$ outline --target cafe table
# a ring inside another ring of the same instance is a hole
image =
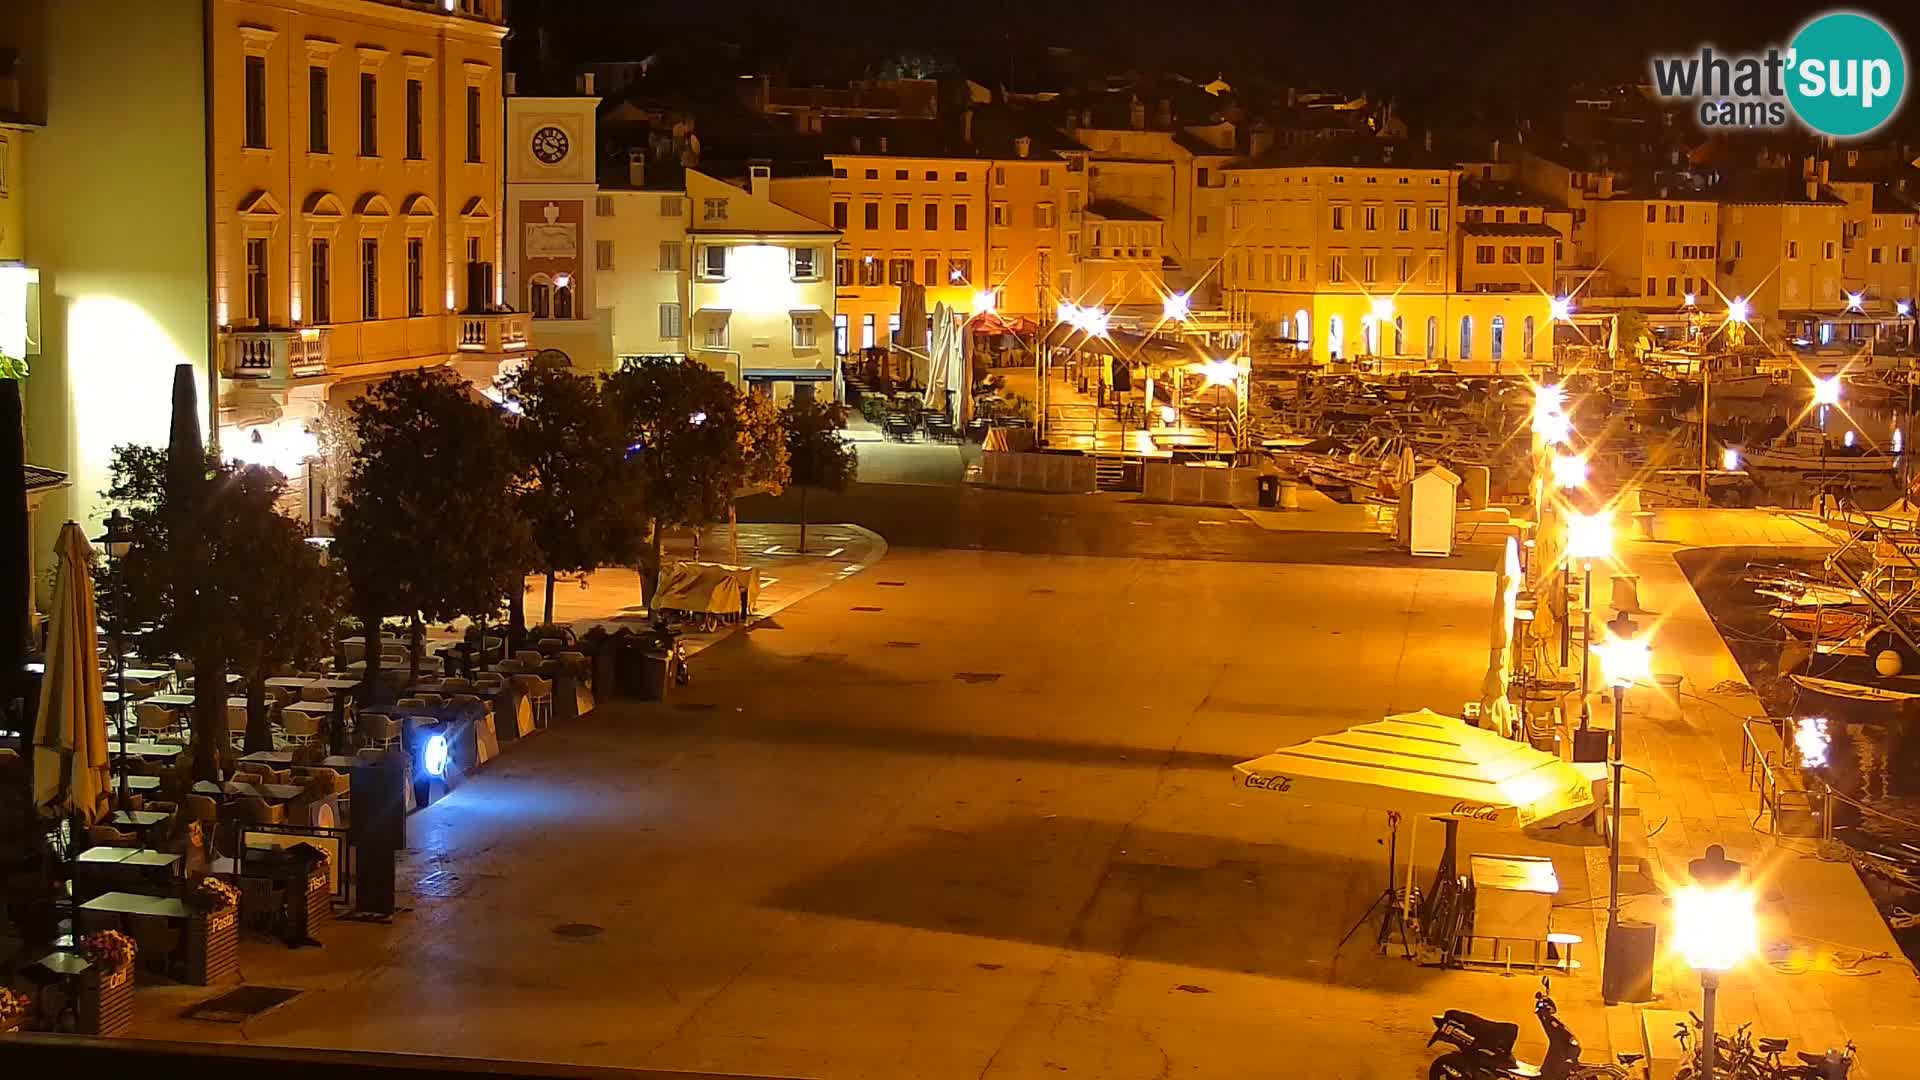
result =
[[[162,780],[157,776],[131,775],[124,778],[129,791],[136,792],[148,792],[160,790]],[[112,783],[116,791],[120,781],[117,777]]]
[[[269,687],[297,691],[315,683],[315,679],[299,677],[274,677],[266,680],[265,685]]]
[[[127,668],[124,672],[124,676],[127,680],[144,683],[166,682],[172,679],[175,673],[169,669]],[[106,669],[103,674],[114,678],[119,674]]]
[[[124,749],[128,755],[138,757],[170,760],[179,756],[185,751],[184,746],[146,742],[129,742]],[[116,741],[112,749],[117,752],[121,749]]]
[[[239,759],[244,762],[254,762],[279,766],[286,766],[292,764],[294,754],[290,751],[259,751],[244,755]]]
[[[315,702],[308,701],[289,702],[282,707],[282,714],[294,712],[308,714],[320,720],[334,715],[335,705],[332,701]]]
[[[97,845],[80,853],[75,859],[76,864],[97,866],[110,865],[147,869],[175,870],[183,861],[182,855],[149,849]]]
[[[170,693],[152,695],[146,701],[150,703],[173,709],[190,708],[195,704],[195,698],[192,694]]]
[[[114,915],[127,915],[177,919],[186,919],[192,914],[181,900],[170,897],[158,897],[135,893],[114,891],[102,894],[80,905],[80,911]]]
[[[362,680],[328,676],[312,681],[312,685],[333,691],[354,689],[362,685]]]
[[[117,828],[128,827],[143,831],[167,821],[172,815],[166,812],[154,811],[124,811],[117,811],[110,816],[108,823]]]
[[[217,798],[224,797],[242,798],[257,797],[269,802],[285,802],[299,797],[305,790],[301,785],[279,784],[255,784],[237,781],[229,781],[217,785],[210,781],[199,781],[192,789],[194,794]]]

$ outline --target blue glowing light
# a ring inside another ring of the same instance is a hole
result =
[[[444,777],[449,762],[450,752],[446,737],[440,733],[429,736],[424,746],[422,756],[422,767],[430,777]]]

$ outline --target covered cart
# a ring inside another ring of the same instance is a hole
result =
[[[728,621],[750,617],[758,603],[760,583],[758,568],[703,562],[682,561],[664,568],[652,605],[655,610],[679,612],[703,621]]]

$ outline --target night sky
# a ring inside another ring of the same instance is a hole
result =
[[[667,4],[652,0],[512,0],[516,56],[524,63],[543,28],[549,61],[636,59],[676,42],[737,45],[745,66],[784,71],[792,81],[830,83],[866,74],[858,69],[901,49],[931,50],[977,79],[997,81],[1043,65],[1048,45],[1078,51],[1087,70],[1172,69],[1191,75],[1261,76],[1280,84],[1335,87],[1397,97],[1405,104],[1449,111],[1473,110],[1497,122],[1503,113],[1559,101],[1575,82],[1614,83],[1644,79],[1650,53],[1695,51],[1702,44],[1739,49],[1784,42],[1808,17],[1843,6],[1875,14],[1895,27],[1913,55],[1920,52],[1920,4],[1880,2],[1831,6],[1770,0],[1647,0],[1425,2],[1394,0],[1300,4],[1262,0],[1222,0],[1202,5],[1124,0],[971,0],[954,6],[915,0],[707,0]],[[1916,131],[1920,113],[1911,93],[1900,127]]]

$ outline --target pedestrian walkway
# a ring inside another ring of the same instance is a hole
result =
[[[1911,1047],[1920,1039],[1920,984],[1849,862],[1829,856],[1814,839],[1770,835],[1742,764],[1743,722],[1764,710],[1674,557],[1681,550],[1716,547],[1827,547],[1829,541],[1799,516],[1768,510],[1673,509],[1655,515],[1652,540],[1621,540],[1615,571],[1638,575],[1640,606],[1659,613],[1638,620],[1652,636],[1653,671],[1682,676],[1677,701],[1645,689],[1628,693],[1625,724],[1628,795],[1623,800],[1626,861],[1646,873],[1623,873],[1622,918],[1659,926],[1662,958],[1655,977],[1656,1004],[1608,1009],[1612,1050],[1643,1052],[1642,1009],[1699,1010],[1699,979],[1673,951],[1669,894],[1687,881],[1687,863],[1716,843],[1751,869],[1757,888],[1763,955],[1724,977],[1718,1002],[1723,1031],[1750,1020],[1757,1034],[1794,1039],[1798,1048],[1817,1050],[1854,1040],[1860,1049],[1859,1077],[1909,1076]],[[1606,897],[1609,870],[1604,848],[1588,852],[1588,895]],[[1596,572],[1595,632],[1610,616],[1606,575]],[[1589,702],[1596,723],[1611,726],[1612,702],[1597,692]],[[1578,641],[1568,678],[1579,678]],[[1604,938],[1605,910],[1595,921]],[[1656,1051],[1673,1053],[1670,1040]]]
[[[809,524],[805,552],[801,552],[799,524],[740,524],[736,530],[722,523],[700,530],[697,551],[701,560],[759,568],[761,589],[754,620],[768,619],[787,607],[878,563],[887,553],[886,541],[868,529],[848,524]],[[631,568],[606,568],[556,585],[554,619],[581,634],[597,625],[610,631],[645,628],[650,616],[640,600],[639,574]],[[697,652],[741,629],[743,624],[730,623],[710,632],[688,632],[681,637],[689,654]],[[685,532],[670,539],[662,553],[665,564],[697,557],[693,534]],[[530,621],[543,611],[544,581],[531,578],[525,605]]]

